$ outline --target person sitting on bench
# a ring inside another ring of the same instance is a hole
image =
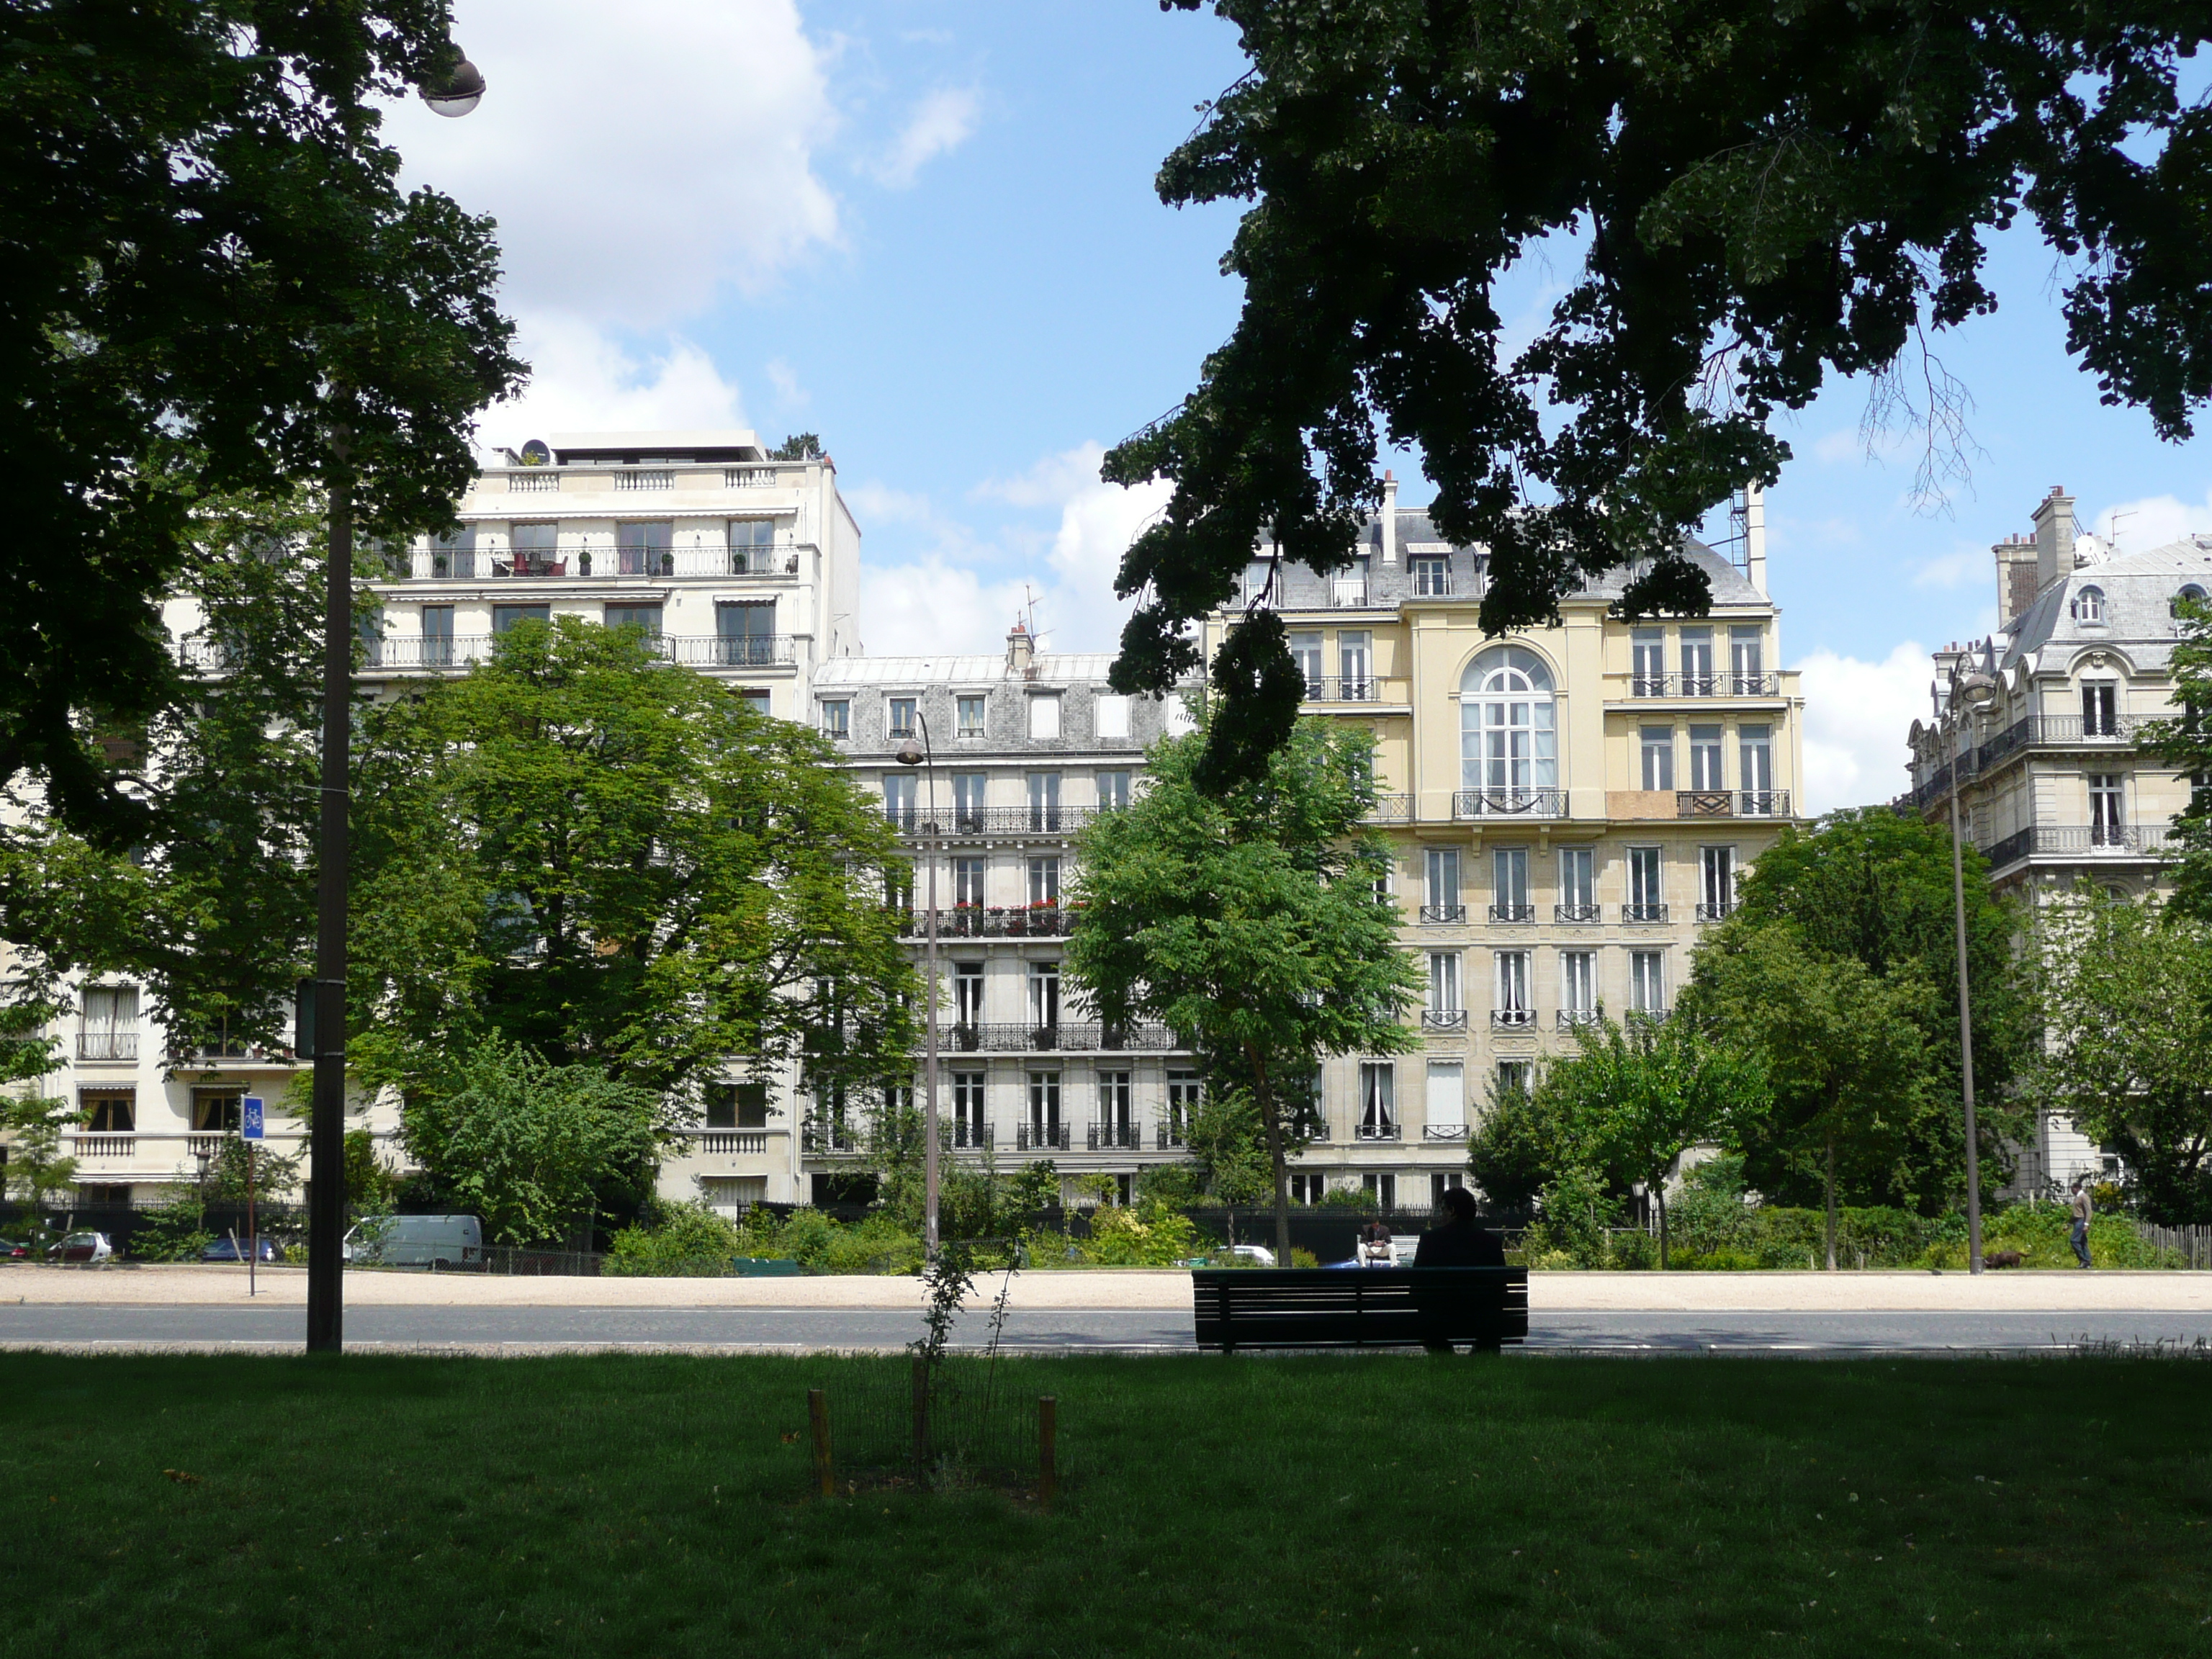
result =
[[[1413,1264],[1416,1267],[1504,1267],[1506,1264],[1501,1239],[1496,1233],[1478,1224],[1478,1205],[1472,1192],[1464,1188],[1450,1188],[1443,1193],[1443,1201],[1451,1218],[1445,1225],[1421,1233]]]

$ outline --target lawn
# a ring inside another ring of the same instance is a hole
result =
[[[993,1492],[865,1491],[825,1502],[809,1496],[805,1389],[825,1385],[835,1404],[896,1361],[621,1357],[507,1360],[55,1356],[0,1354],[0,1482],[15,1515],[0,1571],[0,1652],[36,1656],[688,1655],[1415,1656],[1869,1652],[2067,1655],[2212,1653],[2212,1462],[2204,1435],[2212,1364],[2168,1359],[1824,1362],[1510,1358],[1021,1359],[1001,1371],[1024,1396],[1054,1393],[1071,1472],[1053,1513]]]

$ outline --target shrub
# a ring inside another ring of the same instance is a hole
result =
[[[1198,1230],[1188,1218],[1163,1201],[1148,1200],[1129,1207],[1103,1207],[1091,1212],[1091,1235],[1084,1252],[1086,1261],[1105,1266],[1170,1266],[1190,1257],[1198,1244]]]
[[[1375,1194],[1365,1188],[1340,1187],[1333,1188],[1325,1193],[1321,1200],[1322,1206],[1374,1212],[1378,1206]]]
[[[676,1276],[728,1272],[732,1258],[744,1253],[739,1228],[703,1203],[696,1201],[665,1206],[647,1223],[624,1228],[614,1235],[603,1271],[615,1276]]]
[[[204,1227],[204,1212],[197,1192],[186,1188],[149,1213],[134,1231],[130,1248],[131,1255],[150,1261],[195,1261],[215,1237]]]

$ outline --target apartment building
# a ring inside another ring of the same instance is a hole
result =
[[[1705,617],[1627,621],[1613,613],[1626,577],[1616,574],[1561,599],[1559,625],[1487,638],[1479,624],[1487,556],[1439,539],[1425,514],[1397,508],[1394,491],[1365,532],[1352,568],[1326,577],[1255,556],[1241,599],[1276,608],[1308,681],[1305,714],[1359,723],[1377,738],[1378,827],[1391,841],[1404,946],[1420,964],[1427,988],[1418,1054],[1340,1057],[1322,1068],[1319,1137],[1302,1159],[1293,1185],[1309,1200],[1338,1186],[1364,1186],[1386,1205],[1431,1203],[1463,1176],[1466,1138],[1500,1084],[1526,1080],[1542,1056],[1571,1049],[1576,1030],[1603,1015],[1666,1012],[1701,930],[1730,913],[1741,876],[1797,813],[1802,705],[1795,673],[1780,669],[1779,611],[1767,593],[1762,527],[1756,510],[1747,514],[1740,566],[1698,544],[1688,551],[1711,579],[1712,608]],[[1242,606],[1208,624],[1210,650]]]
[[[2212,592],[2212,536],[2200,536],[2124,555],[2078,529],[2073,497],[2055,486],[2034,509],[2032,531],[1993,545],[2000,626],[1990,637],[1935,653],[1930,714],[1909,732],[1912,788],[1901,804],[1947,823],[1955,791],[1962,828],[1988,860],[1992,886],[2032,907],[2066,894],[2084,878],[2119,896],[2139,897],[2160,888],[2171,820],[2189,804],[2190,779],[2141,755],[2136,747],[2142,724],[2172,714],[2171,653],[2180,629],[2177,603]],[[2110,1158],[2061,1119],[2047,1119],[2022,1153],[2017,1185],[2024,1191],[2109,1166]],[[1978,708],[1962,686],[1987,699]]]
[[[1146,745],[1185,720],[1180,701],[1116,696],[1106,684],[1110,656],[1039,653],[1024,627],[1009,633],[1005,656],[851,657],[824,665],[813,677],[814,720],[872,792],[917,860],[906,928],[918,964],[923,957],[934,865],[940,981],[940,1111],[955,1158],[1012,1165],[1046,1158],[1056,1164],[1070,1199],[1081,1176],[1112,1174],[1126,1194],[1145,1164],[1178,1160],[1201,1085],[1194,1060],[1162,1026],[1103,1026],[1063,981],[1064,944],[1075,916],[1064,901],[1073,871],[1073,837],[1098,813],[1126,805],[1138,784]],[[825,1194],[860,1161],[865,1125],[839,1104],[814,1099],[805,1126],[805,1170]],[[923,746],[927,764],[901,764],[897,751],[910,741]],[[919,1055],[911,1086],[923,1086]]]

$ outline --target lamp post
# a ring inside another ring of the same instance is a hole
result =
[[[897,750],[896,760],[904,766],[924,765],[928,778],[929,819],[927,823],[925,950],[925,1248],[929,1257],[934,1261],[939,1246],[939,1077],[937,845],[940,832],[937,814],[933,747],[926,718],[916,698],[916,717],[923,740],[918,744],[910,736]]]
[[[320,758],[315,978],[303,989],[295,1014],[295,1043],[312,1060],[307,1346],[308,1352],[339,1352],[343,1347],[343,1239],[344,1226],[345,983],[347,969],[349,754],[351,715],[353,532],[348,438],[342,418],[333,424],[329,495],[322,744]],[[456,64],[444,79],[419,88],[425,104],[441,116],[458,118],[475,108],[485,92],[485,78],[455,46]]]
[[[1991,677],[1976,671],[1954,678],[1947,746],[1951,769],[1949,802],[1954,884],[1954,918],[1960,1027],[1970,1273],[1979,1274],[1984,1271],[1978,1173],[1978,1148],[1974,1084],[1968,956],[1963,875],[1963,841],[1960,803],[1963,775],[1957,747],[1961,702],[1977,725],[1996,692]]]

